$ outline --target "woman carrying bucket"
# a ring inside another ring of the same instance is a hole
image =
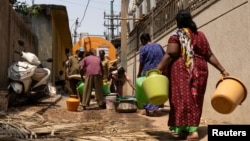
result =
[[[185,133],[185,137],[187,140],[192,139],[200,139],[197,131],[201,119],[203,102],[207,83],[208,73],[208,69],[207,62],[209,63],[217,69],[218,69],[223,76],[229,76],[229,74],[219,62],[211,50],[208,42],[206,37],[202,31],[198,31],[197,27],[195,23],[192,19],[190,12],[185,10],[182,10],[177,13],[176,19],[178,28],[168,40],[168,46],[165,54],[161,61],[156,68],[161,71],[167,68],[169,73],[167,75],[170,80],[170,91],[169,95],[170,109],[168,125],[169,125],[171,130],[182,135]]]
[[[145,33],[140,36],[140,40],[142,45],[140,49],[139,61],[140,61],[138,74],[137,75],[138,81],[140,77],[145,77],[147,72],[152,70],[156,68],[157,64],[158,65],[165,53],[162,46],[160,44],[152,42],[151,39],[150,35],[149,33]],[[144,110],[145,108],[146,115],[148,115],[147,113],[154,113],[158,111],[159,109],[160,108],[164,106],[164,103],[158,104],[157,105],[155,104],[149,103],[148,101],[146,102],[148,103],[143,103]],[[144,95],[142,94],[136,93],[136,95]],[[137,99],[139,102],[140,102],[139,100]],[[147,101],[145,100],[145,101],[143,101],[143,102]],[[141,102],[142,103],[142,101]]]

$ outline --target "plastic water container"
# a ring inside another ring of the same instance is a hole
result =
[[[211,102],[213,108],[218,112],[222,114],[228,114],[234,111],[237,106],[241,104],[246,99],[247,95],[247,90],[243,83],[241,81],[234,77],[226,76],[228,77],[224,77],[217,82],[216,89],[212,97]]]
[[[78,91],[80,95],[83,95],[84,89],[84,83],[82,81],[78,83],[77,87],[77,91]]]
[[[107,96],[105,97],[106,109],[107,109],[111,110],[109,109],[115,109],[115,104],[114,103],[116,100],[116,96]]]
[[[168,99],[169,89],[169,81],[167,77],[161,74],[159,70],[155,69],[151,70],[149,70],[146,74],[146,79],[142,82],[142,86],[146,94],[149,101],[149,103],[156,105],[160,105],[165,103]]]
[[[140,77],[136,79],[136,93],[135,97],[136,95],[137,106],[139,109],[143,109],[143,107],[144,109],[143,104],[147,104],[148,103],[148,99],[146,94],[145,93],[144,89],[142,87],[142,82],[147,78],[144,76],[142,77]]]
[[[77,95],[70,95],[70,96],[66,101],[66,103],[68,111],[77,111],[78,109],[78,108],[80,101],[77,97]]]
[[[106,95],[110,94],[110,87],[108,83],[104,82],[103,83],[103,94]]]

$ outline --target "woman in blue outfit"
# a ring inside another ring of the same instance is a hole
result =
[[[152,69],[155,69],[161,60],[165,53],[162,46],[160,44],[152,42],[149,34],[147,33],[145,33],[140,36],[140,40],[142,45],[140,49],[140,53],[139,62],[140,62],[139,69],[137,76],[137,77],[141,77],[146,75],[146,72]],[[147,113],[147,111],[153,111],[158,110],[161,105],[154,105],[146,103],[145,102],[144,107]]]
[[[140,49],[140,53],[139,62],[140,60],[139,70],[137,76],[138,77],[145,76],[147,71],[152,70],[150,69],[155,69],[161,60],[165,52],[160,44],[152,42],[149,34],[147,33],[145,33],[140,36],[140,39],[142,46]]]

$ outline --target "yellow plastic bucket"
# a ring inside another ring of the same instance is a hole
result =
[[[165,103],[168,99],[169,87],[169,81],[167,77],[161,74],[159,70],[153,69],[154,70],[149,70],[146,74],[146,78],[142,83],[142,88],[143,88],[145,93],[147,96],[149,103],[156,105],[160,105]]]
[[[218,112],[224,114],[228,114],[234,111],[236,107],[242,103],[246,98],[247,94],[247,90],[243,83],[239,80],[238,79],[233,77],[228,76],[223,78],[217,82],[216,89],[212,97],[211,102],[213,108]]]

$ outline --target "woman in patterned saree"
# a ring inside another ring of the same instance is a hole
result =
[[[187,139],[200,139],[197,131],[199,126],[202,113],[203,101],[207,83],[208,69],[207,62],[216,68],[224,76],[228,76],[228,73],[220,63],[212,52],[210,48],[209,44],[203,32],[198,31],[197,27],[195,23],[192,19],[190,12],[185,10],[180,10],[176,16],[177,26],[178,28],[168,40],[168,46],[165,54],[160,63],[158,64],[157,69],[162,70],[167,67],[168,73],[167,75],[170,80],[170,95],[169,93],[170,110],[168,124],[170,130],[183,136],[183,133],[187,133],[185,137]]]

